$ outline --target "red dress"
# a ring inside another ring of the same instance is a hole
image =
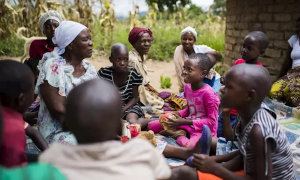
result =
[[[44,54],[44,53],[48,52],[52,52],[53,50],[53,49],[48,47],[47,42],[47,40],[36,40],[32,41],[32,42],[30,46],[29,53],[30,58],[37,59],[42,59],[42,58]]]
[[[0,165],[8,168],[23,165],[27,163],[27,160],[25,152],[26,144],[25,127],[27,123],[24,124],[24,122],[23,118],[21,114],[9,108],[5,107],[2,106],[0,110],[2,110],[3,120],[3,125],[2,144],[0,150]]]
[[[241,59],[238,59],[238,61],[237,59],[233,65],[234,67],[236,65],[245,63],[245,60]],[[230,112],[230,114],[235,115],[237,115],[237,111],[235,109],[231,109]],[[259,62],[256,64],[261,66],[263,65]]]

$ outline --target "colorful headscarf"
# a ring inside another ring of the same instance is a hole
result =
[[[197,38],[197,33],[195,29],[189,26],[187,27],[181,31],[181,36],[182,36],[187,33],[192,33],[194,36],[196,42]]]
[[[56,11],[52,10],[49,11],[41,15],[40,19],[39,17],[39,22],[38,22],[40,30],[42,31],[43,34],[44,32],[44,24],[47,20],[52,19],[58,21],[60,24],[63,20],[63,19],[60,13]]]
[[[139,27],[135,27],[130,31],[128,41],[129,39],[129,41],[132,45],[132,47],[137,40],[138,40],[140,33],[142,33],[141,35],[145,33],[149,33],[150,36],[152,41],[154,40],[153,36],[152,35],[152,31],[149,29]]]
[[[86,29],[87,27],[79,23],[71,21],[63,21],[55,30],[55,34],[53,38],[52,39],[53,43],[57,45],[54,50],[60,55],[61,55],[65,52],[65,48],[79,35],[77,34],[80,34],[82,30]]]

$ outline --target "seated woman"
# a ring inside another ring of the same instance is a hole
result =
[[[300,106],[300,85],[299,87],[300,79],[300,46],[299,42],[300,32],[300,18],[298,18],[296,26],[297,31],[295,32],[298,34],[293,35],[288,41],[289,44],[287,56],[282,66],[281,72],[280,72],[278,80],[274,83],[269,94],[269,97],[276,100],[284,103],[288,106],[292,107],[296,107]]]
[[[181,94],[184,90],[184,84],[185,86],[184,80],[182,76],[184,61],[188,59],[188,55],[189,56],[195,53],[209,53],[215,56],[215,60],[218,61],[222,59],[222,55],[217,51],[205,45],[194,45],[197,39],[197,33],[194,28],[190,27],[186,27],[188,28],[183,29],[181,33],[181,44],[183,45],[179,45],[176,49],[174,53],[174,61],[176,70],[176,74],[178,79],[179,87],[179,91]],[[214,88],[214,83],[216,79],[216,78],[220,79],[220,75],[217,72],[212,69],[211,69],[206,77],[205,76],[204,82],[208,84],[217,92],[219,91],[220,85]]]
[[[47,39],[46,40],[42,39],[32,41],[32,42],[29,49],[29,55],[31,59],[42,59],[44,53],[48,52],[52,52],[55,46],[53,42],[52,43],[52,39],[54,36],[54,32],[55,30],[63,20],[61,16],[57,11],[51,10],[46,13],[42,14],[39,20],[39,27],[43,34],[45,35]]]
[[[55,31],[55,35],[52,42],[57,45],[52,53],[45,53],[39,64],[40,73],[36,85],[36,94],[40,94],[41,98],[38,120],[38,128],[41,133],[48,142],[49,144],[56,142],[73,145],[77,144],[75,137],[69,132],[63,132],[62,127],[64,121],[65,111],[65,100],[69,93],[75,86],[92,79],[98,78],[97,73],[93,65],[84,58],[92,57],[92,46],[93,44],[89,30],[87,27],[79,23],[71,21],[63,21]]]
[[[112,64],[113,65],[109,67],[101,68],[98,73],[99,77],[104,79],[115,85],[118,89],[123,101],[123,119],[127,120],[131,124],[137,123],[138,119],[144,117],[144,113],[142,109],[138,103],[139,99],[138,86],[142,85],[143,77],[133,68],[128,66],[128,49],[124,44],[118,43],[113,45],[111,49],[111,54],[109,58]]]
[[[163,93],[159,94],[155,89],[155,88],[150,85],[150,81],[147,72],[147,67],[145,63],[146,59],[146,55],[147,55],[151,46],[151,42],[153,41],[152,30],[138,27],[134,27],[130,32],[129,37],[129,41],[134,48],[129,52],[129,65],[135,68],[139,74],[143,75],[143,81],[142,86],[139,87],[139,94],[140,100],[143,105],[151,107],[152,113],[157,114],[155,113],[160,113],[164,110],[170,111],[171,110],[183,110],[186,106],[186,99],[180,98],[173,94],[169,93]]]

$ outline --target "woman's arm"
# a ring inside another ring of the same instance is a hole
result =
[[[45,103],[52,117],[58,121],[62,124],[63,124],[65,113],[65,99],[67,99],[63,96],[59,95],[58,90],[59,89],[52,86],[45,80],[43,84],[40,85],[40,91],[41,97]]]
[[[139,99],[138,85],[137,87],[137,85],[133,85],[133,96],[131,100],[124,106],[126,107],[123,107],[123,112],[124,112],[131,107],[138,103]]]
[[[279,74],[278,79],[287,74],[287,73],[292,66],[292,62],[291,55],[292,49],[293,51],[292,47],[289,46],[287,52],[287,57],[286,57],[284,62],[283,62],[281,70]]]
[[[46,141],[39,131],[30,126],[28,126],[25,130],[26,135],[30,137],[35,145],[42,151],[43,151],[48,148],[48,145]]]

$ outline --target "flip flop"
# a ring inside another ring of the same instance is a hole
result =
[[[211,132],[208,126],[206,125],[204,125],[203,128],[203,133],[200,139],[199,139],[201,147],[200,155],[201,154],[209,155],[210,151],[210,149],[212,141],[212,137]],[[187,159],[187,165],[191,167],[193,167],[193,162],[194,156],[192,156]]]

